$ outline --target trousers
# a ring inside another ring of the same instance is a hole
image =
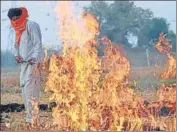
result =
[[[32,65],[25,63],[26,64],[21,64],[20,82],[20,84],[22,91],[22,96],[25,107],[26,113],[26,122],[30,122],[31,123],[33,119],[33,113],[32,113],[34,109],[33,109],[34,107],[31,101],[34,100],[37,102],[39,102],[40,91],[41,87],[41,79],[39,74],[33,75],[34,67],[34,65]]]

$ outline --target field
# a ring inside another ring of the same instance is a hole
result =
[[[104,51],[105,53],[103,57],[99,57],[91,42],[84,45],[83,53],[78,47],[71,48],[67,48],[65,52],[69,54],[63,54],[60,56],[53,54],[50,58],[46,57],[43,62],[44,66],[43,72],[47,73],[47,81],[44,77],[43,84],[46,86],[41,88],[41,93],[39,105],[40,112],[38,125],[33,126],[30,130],[119,130],[167,130],[172,131],[176,130],[176,66],[176,58],[168,50],[169,42],[161,35],[157,46],[158,50],[165,53],[168,58],[167,65],[162,66],[162,65],[147,67],[138,67],[132,66],[128,59],[122,54],[118,46],[111,43],[109,39],[103,38],[107,46]],[[19,87],[19,69],[6,68],[1,70],[1,113],[2,120],[1,125],[2,130],[26,130],[24,119],[25,115],[23,103],[21,96],[21,90]]]
[[[21,90],[19,86],[19,76],[20,72],[18,71],[21,69],[17,68],[3,68],[5,69],[1,69],[1,105],[6,105],[6,109],[4,110],[1,106],[2,119],[5,121],[1,122],[1,126],[2,130],[15,130],[19,128],[20,126],[24,125],[25,121],[25,112],[23,107],[22,106],[23,103],[21,94]],[[44,121],[45,123],[48,122],[50,123],[52,119],[51,115],[51,111],[44,110],[40,112],[40,120]],[[43,89],[41,89],[40,102],[40,104],[42,104],[47,107],[49,106],[47,106],[49,103],[48,98],[49,94],[43,92]],[[11,106],[7,107],[8,104],[11,104]],[[11,127],[9,128],[8,129],[8,124]],[[11,112],[12,111],[14,112]],[[19,111],[21,112],[18,112]]]
[[[19,87],[19,68],[14,69],[12,68],[3,68],[1,72],[1,105],[14,104],[14,106],[9,107],[4,110],[1,108],[2,115],[1,115],[3,118],[3,122],[1,122],[2,130],[20,130],[20,128],[26,129],[25,128],[24,126],[25,122],[25,113],[24,108],[20,107],[23,103],[21,95],[21,90]],[[142,67],[138,68],[135,68],[131,69],[130,78],[129,76],[130,83],[132,87],[136,92],[136,93],[144,98],[149,101],[153,101],[158,98],[157,97],[156,92],[160,84],[160,81],[152,77],[152,75],[154,72],[154,67]],[[47,109],[44,110],[44,106],[48,107],[50,106],[49,98],[50,94],[46,92],[45,93],[43,87],[41,90],[40,100],[40,104],[43,105],[40,110],[40,115],[39,117],[41,122],[41,126],[44,124],[50,126],[53,118],[52,119],[52,114],[51,110]],[[176,81],[174,80],[168,80],[165,82],[161,79],[161,83],[172,84]],[[135,83],[136,81],[136,87],[135,85],[134,87]],[[172,120],[168,122],[173,122]],[[156,68],[156,72],[158,71]],[[21,110],[18,109],[20,108]]]
[[[37,105],[32,104],[33,109],[32,124],[29,130],[54,130],[81,131],[79,130],[104,131],[150,131],[159,130],[176,131],[176,56],[171,53],[172,46],[167,39],[166,35],[160,34],[157,44],[152,48],[157,51],[149,58],[153,59],[156,53],[156,61],[149,60],[152,62],[150,67],[146,67],[146,60],[148,55],[143,54],[143,50],[140,55],[134,51],[134,58],[131,54],[127,54],[130,58],[127,57],[122,46],[114,43],[106,36],[97,39],[100,29],[100,23],[92,14],[85,12],[77,19],[71,9],[69,2],[60,2],[56,8],[56,16],[62,19],[57,19],[57,24],[60,25],[59,35],[63,43],[63,48],[60,54],[54,53],[50,56],[45,48],[45,56],[38,68],[42,71],[47,78],[43,80],[43,85],[38,109]],[[21,96],[21,90],[19,87],[19,69],[12,69],[2,69],[1,76],[1,112],[2,120],[1,125],[3,130],[26,130],[24,119],[25,112]],[[160,64],[163,60],[157,57],[157,52],[161,53],[167,58],[164,63]],[[40,111],[39,118],[39,122],[35,122],[37,115],[38,111]],[[99,55],[98,48],[100,45],[103,55]],[[139,58],[143,55],[143,58]],[[155,62],[162,61],[159,63]]]

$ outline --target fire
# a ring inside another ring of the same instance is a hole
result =
[[[170,52],[172,48],[172,44],[171,46],[168,41],[163,34],[160,34],[159,40],[156,46],[156,47],[159,51],[160,52],[166,54],[168,58],[168,62],[167,63],[168,65],[164,72],[161,76],[161,77],[165,79],[170,78],[176,78],[176,56],[171,53]]]
[[[57,125],[57,130],[111,130],[115,131],[128,130],[155,130],[158,126],[157,118],[151,110],[157,106],[150,103],[137,95],[135,93],[132,89],[128,87],[128,77],[130,73],[130,63],[121,50],[120,46],[114,44],[106,37],[101,38],[101,42],[104,46],[104,56],[99,58],[96,47],[101,43],[94,38],[99,34],[99,23],[90,13],[83,13],[78,19],[72,10],[72,2],[66,1],[59,1],[56,7],[55,11],[57,15],[60,28],[59,36],[60,36],[63,42],[63,50],[60,56],[53,54],[50,59],[49,68],[46,85],[46,91],[51,90],[53,93],[50,99],[56,102],[57,106],[53,110],[54,125]],[[161,104],[163,104],[167,96],[163,93],[166,89],[161,88],[158,92]],[[160,110],[155,113],[160,113],[161,106],[157,105]],[[171,66],[170,70],[174,71],[174,66]],[[170,97],[168,101],[174,100],[175,99]],[[159,123],[164,125],[165,120]],[[161,47],[160,52],[164,51]],[[175,126],[172,130],[176,130]],[[174,93],[174,90],[169,91]],[[167,73],[171,75],[171,72]],[[176,108],[174,105],[173,103],[173,107]]]

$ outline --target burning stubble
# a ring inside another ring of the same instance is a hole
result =
[[[166,125],[169,118],[175,119],[176,115],[176,99],[174,99],[176,96],[176,83],[171,86],[162,85],[158,91],[159,100],[153,102],[149,102],[135,94],[135,92],[128,86],[128,78],[131,69],[129,60],[124,55],[118,45],[114,44],[106,37],[102,38],[101,42],[104,46],[104,56],[102,57],[98,56],[98,52],[96,48],[100,43],[95,38],[99,32],[99,23],[90,13],[83,13],[79,19],[76,19],[71,7],[71,2],[65,1],[59,1],[55,9],[56,14],[59,18],[58,23],[60,27],[59,35],[63,41],[63,50],[60,56],[53,54],[49,60],[47,72],[46,91],[52,91],[53,93],[50,98],[51,101],[55,101],[57,105],[53,110],[52,114],[53,116],[53,123],[57,126],[56,130],[107,130],[118,131],[125,130],[129,131],[136,130],[138,131],[143,130],[176,130],[176,124],[170,127]],[[168,63],[169,67],[164,72],[161,77],[166,78],[172,77],[176,79],[176,64],[176,58],[172,56],[169,50],[167,52],[163,52],[168,56]],[[167,48],[168,49],[169,45],[161,45],[164,40],[166,41],[161,35],[157,47],[161,53]],[[167,115],[163,115],[161,112],[164,107],[170,110]]]

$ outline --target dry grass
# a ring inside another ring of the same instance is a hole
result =
[[[27,130],[27,128],[25,126],[25,119],[26,113],[24,112],[16,112],[12,113],[6,113],[5,118],[2,119],[4,119],[4,123],[1,123],[1,130],[4,131],[12,131]],[[52,113],[50,112],[46,112],[42,111],[39,113],[40,125],[41,126],[37,126],[39,127],[35,129],[38,130],[44,130],[46,129],[47,131],[47,126],[49,129],[50,124],[52,127]]]
[[[2,70],[1,73],[1,92],[7,92],[12,93],[12,92],[16,93],[16,92],[18,93],[20,89],[19,88],[19,79],[20,73],[18,68],[14,69],[13,69],[7,68],[9,69],[0,69]],[[131,72],[130,75],[129,80],[132,81],[141,79],[142,77],[146,77],[154,75],[157,73],[161,72],[161,69],[163,68],[157,68],[150,66],[152,67],[142,67],[132,68],[130,72]]]
[[[20,73],[19,68],[3,68],[1,72],[1,104],[16,103],[23,103],[21,95],[21,88],[19,86],[19,79]],[[41,88],[41,92],[42,91],[40,96],[41,98],[41,103],[47,103],[48,101],[49,94],[43,92],[43,88]]]
[[[13,103],[17,103],[21,104],[23,103],[21,95],[21,91],[19,87],[19,71],[11,70],[12,71],[4,70],[3,70],[1,74],[1,99],[1,103],[4,104]],[[16,112],[7,113],[8,115],[5,122],[5,123],[0,124],[2,125],[2,130],[9,130],[13,131],[18,130],[26,130],[25,125],[25,112],[23,111],[24,112],[20,112],[16,113]],[[131,69],[130,79],[131,81],[136,80],[142,80],[140,79],[144,76],[145,77],[152,76],[152,75],[154,72],[154,67],[143,67],[139,68],[135,68]],[[37,126],[39,127],[33,130],[49,130],[50,127],[50,130],[54,129],[52,126],[52,114],[53,113],[49,112],[40,111],[40,125],[42,126]],[[137,91],[137,93],[145,98],[145,99],[153,101],[154,100],[157,98],[156,91],[156,90],[149,89],[147,90],[141,91]],[[40,100],[40,104],[44,104],[49,103],[48,98],[49,100],[49,94],[47,93],[42,92],[41,95]],[[167,125],[167,130],[170,130],[172,124],[173,126],[175,121],[173,117],[168,117],[170,118],[165,121],[170,125]]]
[[[137,80],[143,77],[153,76],[157,76],[162,72],[163,68],[164,67],[160,67],[151,66],[147,67],[137,67],[131,68],[131,69],[130,73],[131,71],[129,78],[130,81]]]
[[[1,102],[2,104],[15,103],[23,103],[22,100],[21,94],[21,90],[19,87],[19,78],[20,72],[18,68],[12,69],[13,68],[8,68],[6,69],[2,69],[1,76],[1,91],[2,95],[1,98]],[[132,83],[135,79],[136,83],[138,83],[138,81],[142,81],[150,76],[151,76],[154,74],[155,70],[159,72],[160,72],[161,69],[159,68],[158,70],[153,67],[140,67],[136,68],[132,68],[131,71],[129,79]],[[136,92],[140,95],[141,95],[147,99],[152,99],[150,100],[156,99],[156,89],[149,88],[147,89],[143,88],[143,90],[137,89]],[[41,103],[48,103],[49,94],[42,92],[41,95]],[[43,91],[43,87],[41,90]]]
[[[19,86],[19,77],[20,73],[18,68],[16,69],[10,68],[6,68],[8,69],[1,69],[1,104],[7,104],[14,103],[23,104],[23,102],[21,94],[21,90]],[[4,118],[3,124],[1,121],[1,130],[6,131],[25,130],[25,113],[24,111],[22,112],[17,112],[3,113],[0,114],[4,116],[2,119]],[[40,111],[39,118],[40,116],[40,126],[41,124],[44,129],[44,125],[53,123],[52,122],[52,117],[51,112]],[[44,93],[42,88],[41,88],[40,103],[41,104],[49,104],[49,99],[48,101],[49,95],[49,93]],[[5,114],[5,116],[3,115]]]
[[[1,89],[4,90],[4,88],[14,88],[19,87],[19,73],[17,72],[2,72],[1,75]]]

